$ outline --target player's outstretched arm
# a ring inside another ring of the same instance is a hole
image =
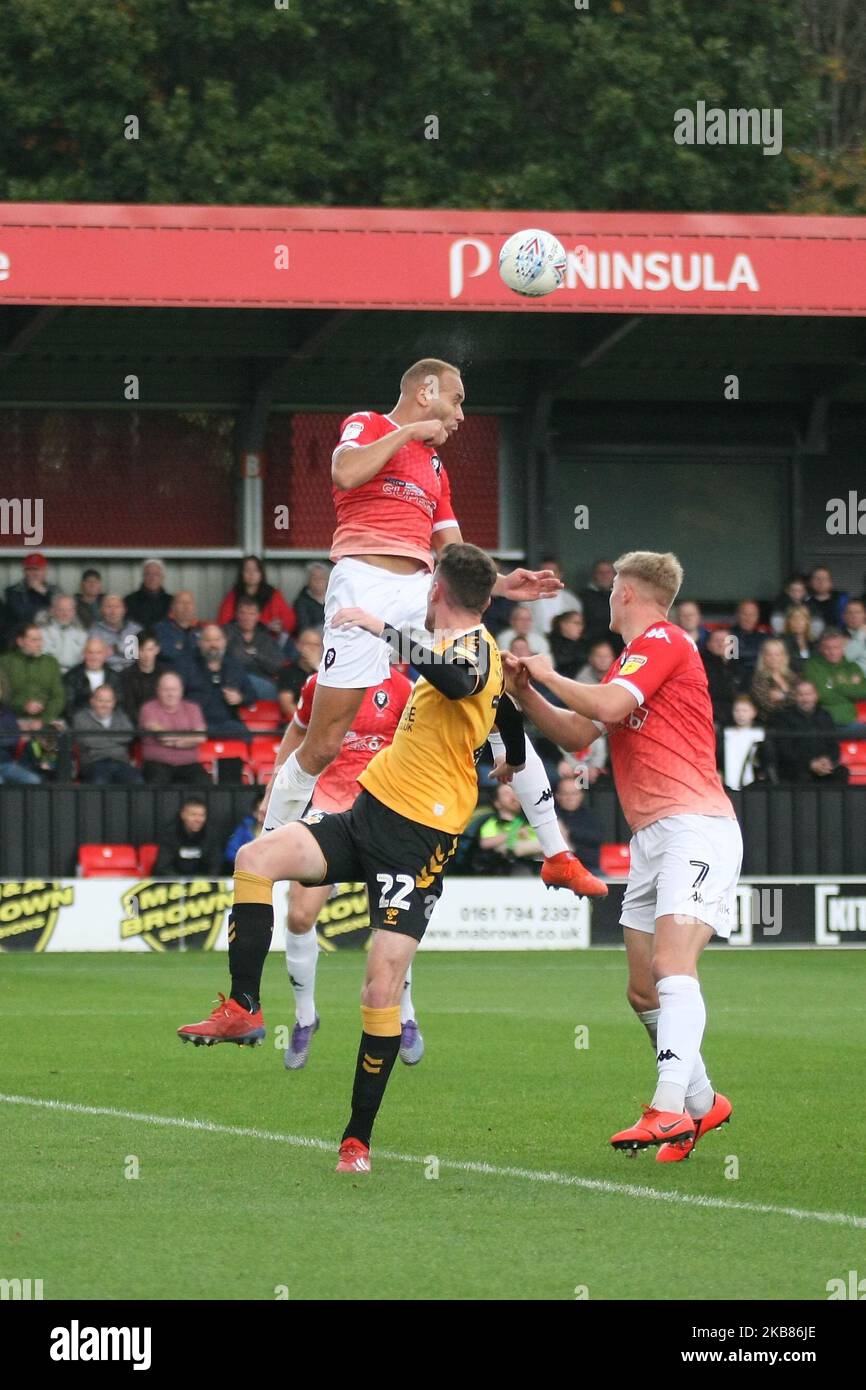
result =
[[[375,477],[396,452],[411,440],[416,440],[438,447],[447,442],[448,434],[439,420],[425,420],[400,427],[372,443],[355,447],[347,444],[336,450],[332,460],[331,474],[334,485],[341,490],[351,490],[361,486]]]
[[[524,662],[506,653],[503,658],[508,691],[524,713],[536,727],[565,751],[574,751],[588,747],[602,732],[591,719],[570,710],[555,707],[530,685],[530,673]],[[542,676],[543,683],[548,684],[548,676]]]
[[[618,723],[634,710],[638,702],[635,696],[624,685],[614,681],[608,684],[593,685],[578,682],[556,673],[550,659],[545,653],[533,657],[519,658],[519,664],[527,670],[530,678],[543,684],[571,710],[589,720],[598,720],[606,724]]]

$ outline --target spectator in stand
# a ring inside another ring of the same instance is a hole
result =
[[[600,847],[603,839],[600,823],[585,799],[585,793],[575,777],[560,777],[555,787],[554,796],[559,824],[569,847],[593,873],[599,874]]]
[[[518,797],[510,785],[499,783],[494,791],[492,812],[481,824],[478,830],[473,866],[473,872],[509,876],[516,872],[529,872],[523,861],[541,856],[540,845],[535,831],[523,817]]]
[[[38,785],[41,779],[37,772],[21,764],[17,759],[21,732],[14,712],[5,701],[5,682],[0,679],[0,785]]]
[[[499,633],[496,639],[498,647],[503,651],[510,649],[512,641],[519,636],[525,638],[529,644],[531,655],[550,654],[550,645],[545,635],[533,629],[533,614],[530,606],[525,604],[515,604],[512,608],[510,616],[510,626]]]
[[[585,632],[588,643],[603,639],[609,641],[616,655],[624,646],[620,635],[610,633],[610,595],[615,575],[612,563],[608,560],[602,559],[594,563],[589,585],[579,593],[586,625]]]
[[[255,794],[248,814],[242,820],[232,833],[226,845],[224,853],[224,861],[226,866],[233,868],[236,856],[240,848],[244,845],[251,842],[261,834],[265,815],[264,806],[264,791],[260,788]]]
[[[550,633],[550,650],[556,671],[563,676],[574,679],[577,671],[585,664],[588,654],[588,645],[584,637],[585,623],[582,613],[576,610],[567,610],[554,617]]]
[[[759,749],[765,738],[765,729],[756,723],[758,712],[755,702],[748,694],[740,693],[733,700],[732,724],[723,730],[723,764],[725,785],[734,790],[740,790],[756,781],[756,767],[762,773],[762,764],[758,763]]]
[[[141,774],[129,761],[129,747],[135,736],[133,725],[125,712],[117,707],[117,700],[114,690],[109,686],[103,686],[92,692],[87,706],[78,710],[73,717],[72,724],[79,755],[80,777],[81,782],[96,784],[137,784],[141,782]]]
[[[86,641],[82,663],[70,670],[64,679],[66,708],[66,715],[70,722],[75,711],[88,705],[92,692],[104,685],[109,685],[119,699],[121,692],[120,676],[108,664],[109,651],[105,643],[98,638],[90,637]]]
[[[795,688],[793,705],[775,716],[768,730],[768,749],[779,781],[796,784],[815,782],[848,783],[848,769],[840,765],[838,732],[829,713],[819,705],[817,689],[809,680],[801,679]]]
[[[736,621],[731,630],[731,636],[736,644],[734,649],[739,666],[739,677],[744,689],[749,686],[757,664],[764,637],[759,628],[760,611],[758,603],[751,599],[740,601],[736,610]]]
[[[175,672],[166,671],[159,677],[156,699],[143,704],[139,716],[139,727],[150,732],[142,741],[143,771],[145,782],[164,786],[173,783],[209,784],[208,774],[198,760],[197,747],[204,740],[205,718],[198,704],[184,699],[183,683]]]
[[[249,555],[242,558],[236,583],[224,599],[218,612],[218,623],[224,628],[235,619],[237,600],[242,597],[252,597],[258,601],[260,609],[260,620],[282,647],[297,629],[297,620],[293,609],[288,605],[280,592],[267,582],[264,565],[255,555]]]
[[[188,699],[199,705],[204,717],[204,726],[211,737],[237,737],[243,733],[243,726],[236,712],[240,706],[255,703],[255,691],[242,665],[235,659],[228,656],[226,638],[221,628],[215,624],[207,624],[202,630],[198,648],[189,662],[184,663],[180,670]]]
[[[733,656],[734,647],[729,632],[723,629],[715,629],[709,633],[701,658],[706,672],[714,720],[717,730],[731,724],[733,702],[739,682],[739,665]]]
[[[120,675],[120,698],[124,709],[134,727],[138,727],[140,708],[147,702],[155,699],[159,677],[166,670],[166,664],[161,659],[161,648],[154,631],[145,629],[138,635],[138,660],[132,665],[127,667]]]
[[[49,611],[41,613],[38,621],[43,633],[43,651],[56,659],[64,676],[73,667],[81,663],[88,634],[78,621],[74,598],[55,593]]]
[[[801,574],[794,574],[789,577],[784,586],[783,593],[774,601],[771,609],[770,622],[771,631],[780,636],[786,629],[786,619],[791,610],[796,607],[807,606],[809,596],[807,578]],[[816,618],[811,635],[813,639],[819,635],[822,627],[822,622]]]
[[[846,605],[843,617],[843,634],[847,639],[844,654],[847,660],[856,663],[866,675],[866,605],[861,599],[851,599]]]
[[[582,612],[582,604],[577,595],[565,587],[557,592],[553,597],[536,600],[530,607],[534,631],[546,636],[550,634],[554,620],[558,616],[568,611]],[[549,556],[541,560],[539,568],[543,570],[551,570],[559,581],[563,579],[562,565],[556,557]]]
[[[751,685],[751,696],[757,710],[763,720],[769,719],[772,715],[793,702],[793,694],[796,678],[790,666],[787,649],[780,638],[767,638],[761,648]]]
[[[277,700],[276,675],[284,664],[283,653],[277,642],[260,620],[261,611],[257,600],[242,596],[236,603],[236,618],[224,628],[227,641],[227,650],[229,657],[239,662],[244,668],[258,700]]]
[[[100,619],[90,630],[89,636],[99,638],[108,649],[108,665],[118,673],[134,662],[137,656],[137,643],[133,640],[141,630],[140,625],[128,619],[124,601],[119,595],[106,594],[102,598]]]
[[[587,663],[580,669],[576,678],[580,683],[589,684],[600,684],[615,658],[613,647],[609,639],[604,638],[595,640],[590,644]]]
[[[172,596],[164,588],[165,568],[161,560],[153,557],[145,561],[142,568],[142,582],[139,588],[125,597],[126,612],[130,621],[137,625],[137,629],[154,627],[168,617],[172,603]]]
[[[154,871],[155,876],[176,875],[182,877],[221,876],[223,865],[221,848],[208,823],[207,803],[201,796],[191,795],[185,798],[175,821],[165,828],[159,840],[159,849]]]
[[[48,609],[57,591],[56,587],[49,584],[47,578],[48,562],[42,553],[27,554],[22,563],[22,580],[8,586],[5,591],[5,604],[8,611],[8,624],[14,629],[25,623],[35,622],[41,612]]]
[[[0,673],[5,680],[6,698],[18,721],[19,727],[23,731],[38,730],[51,723],[61,727],[65,702],[64,689],[59,665],[54,657],[44,654],[42,629],[34,622],[24,622],[16,631],[14,649],[0,657]]]
[[[318,670],[323,654],[322,634],[315,627],[300,631],[295,641],[298,655],[295,660],[282,666],[277,676],[277,696],[282,717],[287,722],[293,718],[302,686],[311,673]]]
[[[846,595],[833,587],[832,571],[826,566],[818,565],[809,574],[809,595],[807,604],[813,616],[821,622],[822,628],[827,626],[838,627],[841,621]]]
[[[703,651],[710,631],[703,623],[701,609],[697,602],[686,600],[678,604],[676,610],[676,624],[690,636],[699,650]]]
[[[866,699],[866,677],[858,665],[845,657],[846,638],[837,627],[825,627],[818,645],[818,651],[804,666],[803,677],[815,686],[821,706],[830,714],[841,735],[854,738],[866,737],[866,724],[858,723],[856,702]]]
[[[330,575],[330,567],[325,563],[316,561],[309,564],[305,584],[294,601],[295,623],[295,630],[301,633],[304,629],[313,628],[322,631],[324,623],[324,602]]]
[[[169,616],[152,628],[165,662],[177,667],[189,661],[197,648],[199,626],[194,595],[190,590],[180,590],[174,596]]]
[[[800,674],[805,664],[814,652],[811,637],[813,622],[811,613],[805,605],[798,605],[789,609],[786,616],[783,636],[791,667],[796,674]]]
[[[99,571],[93,568],[88,568],[83,571],[81,578],[79,592],[75,594],[76,609],[79,623],[88,631],[100,618],[100,607],[103,596],[102,587],[102,577]]]

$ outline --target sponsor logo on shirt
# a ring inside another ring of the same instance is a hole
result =
[[[424,489],[417,484],[408,480],[388,476],[383,481],[383,493],[417,505],[427,512],[432,517],[435,507],[433,499],[428,496]]]

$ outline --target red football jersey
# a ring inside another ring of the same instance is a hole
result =
[[[340,812],[350,809],[361,789],[357,778],[378,751],[391,743],[404,708],[412,692],[412,684],[400,671],[393,671],[389,678],[366,691],[352,726],[344,737],[340,753],[319,777],[313,792],[312,803],[315,808],[332,812]],[[294,720],[304,731],[308,725],[317,683],[317,673],[312,673],[305,682],[300,694]]]
[[[335,561],[346,555],[378,554],[400,555],[422,560],[432,570],[432,533],[437,530],[458,525],[453,511],[447,474],[434,448],[418,441],[409,441],[400,448],[376,476],[360,487],[348,490],[332,487],[337,520],[330,557]],[[372,412],[358,412],[344,419],[332,460],[341,450],[367,445],[400,428],[390,417]]]
[[[614,779],[622,810],[633,832],[664,817],[685,813],[734,818],[733,806],[724,791],[716,767],[716,737],[705,669],[694,643],[683,630],[665,619],[652,624],[644,633],[632,640],[608,670],[602,683],[613,682],[624,686],[638,699],[638,707],[620,723],[606,726]]]

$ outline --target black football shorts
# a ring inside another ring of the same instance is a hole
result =
[[[456,851],[459,837],[409,820],[362,790],[350,810],[338,814],[312,809],[307,811],[301,820],[320,846],[328,867],[322,883],[365,881],[368,891],[371,927],[406,934],[420,941],[442,889],[443,872]]]

